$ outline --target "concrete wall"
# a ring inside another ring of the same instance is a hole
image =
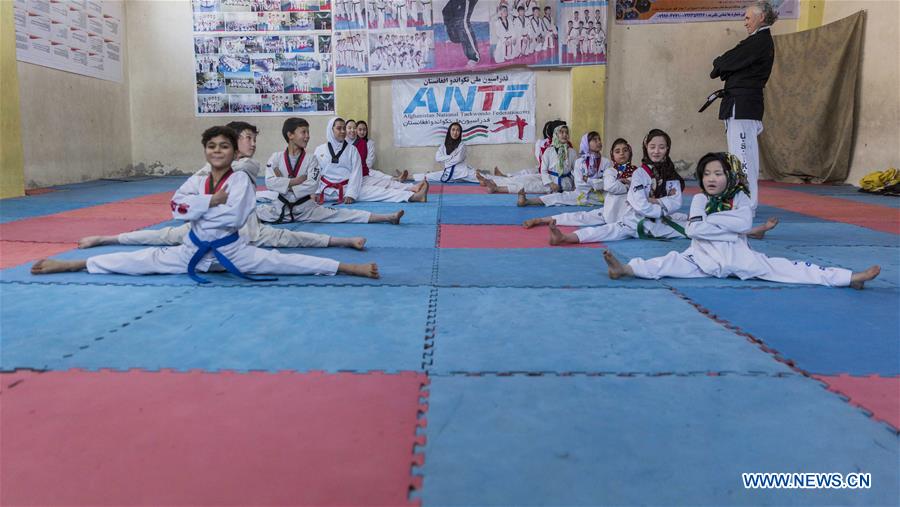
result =
[[[612,21],[609,27],[609,55],[606,109],[606,145],[617,137],[625,137],[635,150],[635,161],[640,160],[642,139],[651,128],[664,129],[672,138],[672,160],[693,164],[707,151],[727,151],[724,125],[718,118],[718,103],[701,114],[696,113],[709,93],[721,87],[721,81],[709,79],[712,59],[734,46],[748,35],[740,21],[680,24],[618,25]],[[773,34],[796,32],[796,20],[778,21],[773,28]],[[615,20],[611,11],[609,19]]]
[[[381,79],[369,79],[370,99],[370,135],[376,142],[376,158],[378,168],[392,173],[394,169],[408,169],[412,172],[422,172],[440,169],[434,161],[436,147],[410,148],[393,148],[393,128],[391,102],[391,78]],[[540,136],[541,128],[546,121],[557,118],[567,119],[570,105],[569,78],[569,70],[541,70],[536,72],[536,100],[537,104],[536,119],[537,128],[536,135]],[[490,169],[497,165],[504,171],[521,169],[535,166],[532,144],[509,144],[505,145],[474,145],[469,148],[467,161],[471,166],[482,169]]]
[[[127,14],[128,44],[131,66],[131,85],[132,141],[133,159],[136,169],[155,174],[185,173],[194,171],[205,163],[200,137],[204,128],[238,119],[257,125],[261,131],[258,141],[257,158],[264,162],[265,158],[274,151],[285,149],[280,131],[284,118],[274,116],[196,117],[194,113],[194,65],[192,51],[192,21],[190,0],[168,1],[137,0],[129,2]],[[312,130],[311,145],[325,142],[324,131],[328,116],[305,116],[310,121]]]
[[[727,149],[723,123],[717,119],[717,104],[701,114],[696,113],[707,94],[721,86],[721,81],[708,79],[712,60],[747,36],[741,21],[701,23],[630,26],[611,24],[609,28],[610,48],[606,106],[606,142],[620,135],[630,140],[639,156],[641,139],[650,128],[663,128],[673,137],[673,160],[694,163],[703,153]],[[900,46],[900,3],[892,0],[828,0],[824,5],[824,23],[829,23],[863,9],[868,9],[862,78],[861,104],[854,156],[848,182],[857,185],[860,177],[869,172],[900,165],[900,145],[896,141],[900,136]],[[773,27],[774,36],[797,31],[798,20],[779,20]]]
[[[128,50],[123,53],[123,83],[97,79],[17,61],[17,68],[20,96],[21,127],[25,166],[24,175],[27,188],[84,181],[122,174],[128,171],[132,160],[129,83],[128,74]],[[126,35],[130,28],[126,25]]]
[[[126,6],[125,84],[112,83],[22,63],[17,64],[21,95],[21,118],[27,183],[29,187],[80,181],[136,171],[157,174],[192,171],[204,162],[198,136],[204,128],[233,118],[196,118],[193,112],[193,61],[191,51],[191,16],[189,0],[166,1],[130,0]],[[707,78],[711,60],[746,36],[740,21],[633,26],[609,25],[610,51],[607,83],[604,142],[623,135],[638,149],[642,137],[651,127],[663,128],[673,136],[673,159],[692,162],[707,151],[725,149],[724,129],[713,108],[700,115],[695,110],[719,83]],[[900,163],[897,140],[900,126],[900,92],[898,88],[898,22],[900,3],[889,0],[829,0],[825,5],[825,23],[863,8],[869,10],[863,70],[859,132],[850,180],[854,184],[863,173]],[[402,149],[392,147],[391,79],[369,79],[369,120],[376,146],[380,169],[405,168],[418,171],[435,169],[432,148]],[[537,70],[537,125],[556,117],[568,119],[579,98],[573,95],[569,70]],[[533,164],[530,145],[478,146],[469,152],[472,164],[481,168],[519,169]],[[258,159],[284,147],[279,130],[284,117],[241,117],[260,126]],[[312,125],[312,145],[324,142],[325,116],[307,116]],[[774,34],[796,31],[797,20],[781,20],[775,25]]]
[[[859,104],[857,129],[851,169],[847,182],[858,186],[860,178],[869,172],[900,166],[900,69],[900,2],[893,0],[827,0],[824,12],[824,22],[829,23],[864,9],[867,13]]]

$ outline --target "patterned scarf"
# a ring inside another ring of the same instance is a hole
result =
[[[598,154],[590,151],[589,144],[589,134],[584,134],[580,143],[580,155],[585,158],[586,169],[585,173],[588,178],[596,178],[600,168],[601,156]]]
[[[555,128],[553,133],[552,144],[557,153],[558,157],[556,172],[561,175],[567,173],[566,169],[569,145],[568,142],[562,142],[559,138],[559,134],[562,128],[567,128],[564,124]]]
[[[729,211],[733,209],[733,201],[738,192],[744,191],[749,197],[750,193],[747,177],[740,159],[734,155],[729,153],[718,153],[714,158],[722,164],[727,180],[727,185],[725,190],[721,193],[717,195],[709,195],[703,187],[704,194],[709,198],[705,209],[707,215],[722,211]],[[700,170],[700,180],[702,189],[702,170]]]

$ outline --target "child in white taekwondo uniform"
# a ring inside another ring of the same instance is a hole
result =
[[[613,163],[605,169],[603,177],[604,199],[603,206],[598,209],[558,214],[553,216],[528,219],[522,224],[526,229],[539,225],[548,225],[554,221],[559,225],[565,226],[588,227],[616,223],[630,210],[627,200],[632,176],[638,168],[632,164],[633,151],[628,141],[622,138],[618,138],[613,142],[610,152],[610,157]],[[765,224],[754,227],[747,236],[754,239],[762,239],[766,233],[777,225],[779,219],[772,217]]]
[[[551,144],[543,151],[539,167],[539,173],[535,175],[527,175],[504,178],[479,178],[489,193],[517,193],[521,192],[546,194],[556,192],[565,192],[575,190],[575,178],[573,172],[577,155],[569,140],[569,128],[563,123],[557,125],[553,130]]]
[[[580,229],[574,233],[564,234],[556,226],[554,222],[550,222],[550,244],[602,242],[619,240],[629,238],[653,238],[662,239],[685,237],[684,226],[687,217],[681,213],[677,213],[682,203],[683,179],[677,173],[669,155],[671,143],[670,137],[663,130],[653,129],[645,138],[643,145],[644,155],[642,166],[633,173],[626,199],[629,208],[619,221],[596,227],[589,227]]]
[[[501,171],[499,167],[495,167],[492,175],[484,174],[478,174],[479,183],[483,186],[487,186],[486,180],[490,179],[499,187],[515,188],[517,193],[519,189],[526,189],[526,192],[539,192],[544,188],[539,176],[542,157],[544,153],[552,144],[552,140],[553,132],[558,125],[566,125],[566,122],[561,120],[552,120],[545,123],[542,132],[543,138],[536,141],[534,146],[535,166],[523,169],[508,176]],[[527,190],[536,186],[537,190]]]
[[[606,170],[612,167],[610,160],[602,156],[602,141],[598,132],[592,131],[583,136],[580,143],[580,157],[575,161],[573,170],[575,186],[575,190],[547,194],[536,198],[527,198],[524,189],[518,191],[517,206],[557,206],[561,205],[582,206],[601,206],[604,201],[604,175]]]
[[[358,201],[363,202],[381,201],[392,202],[425,202],[427,198],[428,186],[424,185],[416,192],[381,187],[363,184],[362,162],[358,150],[346,140],[346,129],[344,120],[340,118],[333,118],[327,123],[327,142],[317,147],[314,154],[321,169],[320,181],[316,193],[318,202],[331,201],[348,204]]]
[[[369,136],[369,131],[367,122],[363,120],[356,121],[356,139],[354,145],[359,153],[361,160],[363,172],[363,185],[370,185],[399,190],[407,190],[416,192],[423,188],[428,183],[423,181],[417,184],[403,183],[402,180],[408,178],[408,171],[404,170],[402,174],[395,178],[381,171],[375,169],[375,143]]]
[[[637,257],[623,265],[607,250],[604,254],[610,278],[633,277],[655,279],[664,277],[687,278],[713,277],[722,278],[733,276],[744,280],[754,278],[775,282],[822,285],[832,287],[851,287],[862,290],[865,282],[875,278],[880,272],[880,267],[876,265],[860,272],[853,272],[844,268],[823,267],[807,262],[769,257],[750,248],[746,236],[752,225],[753,211],[748,181],[739,158],[729,153],[709,153],[698,162],[697,177],[703,192],[694,196],[686,229],[692,245],[683,252],[673,251],[664,256],[646,260]]]
[[[357,223],[389,223],[398,224],[404,212],[402,210],[389,214],[376,214],[361,210],[339,209],[320,205],[315,197],[322,176],[318,157],[309,155],[307,148],[310,137],[308,121],[302,118],[293,117],[286,119],[282,127],[282,134],[288,145],[283,152],[276,152],[271,155],[266,168],[266,187],[277,194],[277,198],[269,204],[259,206],[258,214],[262,220],[275,223],[296,222]]]
[[[181,245],[170,247],[153,247],[131,252],[122,252],[90,257],[86,260],[64,261],[44,258],[32,265],[31,272],[37,274],[86,270],[93,274],[117,273],[131,275],[187,273],[191,278],[201,283],[207,282],[196,273],[226,270],[239,277],[251,279],[248,274],[331,275],[338,273],[375,278],[379,277],[377,264],[345,264],[334,260],[297,254],[285,254],[252,246],[238,232],[256,207],[255,184],[244,171],[234,171],[231,167],[236,155],[237,134],[227,126],[218,126],[207,129],[203,134],[202,139],[207,161],[212,168],[208,176],[193,175],[175,192],[170,204],[174,219],[189,221],[191,225],[187,240]]]
[[[445,139],[436,152],[435,161],[443,166],[443,170],[413,174],[414,181],[445,182],[478,182],[477,170],[466,163],[467,151],[466,143],[462,140],[462,124],[453,121],[448,128],[445,135]]]
[[[284,248],[349,247],[362,250],[366,243],[366,237],[334,237],[321,234],[277,228],[260,223],[257,213],[253,213],[239,232],[252,245],[262,247]],[[180,226],[141,230],[109,236],[91,236],[80,239],[77,245],[82,249],[105,245],[129,245],[170,246],[182,244],[190,229],[190,224],[186,223]],[[252,158],[256,150],[256,138],[259,132],[255,125],[240,121],[234,121],[226,125],[238,134],[238,158],[232,165],[233,170],[246,172],[254,183],[259,173],[259,164]],[[199,177],[208,175],[212,169],[208,163],[196,173]]]

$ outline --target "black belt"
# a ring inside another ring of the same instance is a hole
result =
[[[283,204],[283,206],[279,218],[274,223],[285,223],[284,219],[286,212],[290,215],[290,222],[294,222],[295,220],[293,209],[311,199],[311,194],[300,198],[296,201],[292,202],[279,193],[278,198]]]

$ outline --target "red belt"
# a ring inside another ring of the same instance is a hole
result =
[[[337,203],[343,203],[344,197],[344,188],[349,181],[349,179],[346,179],[339,182],[332,182],[322,176],[321,180],[325,185],[322,191],[319,195],[318,200],[318,204],[324,204],[325,192],[328,188],[334,188],[338,190],[338,196]]]

